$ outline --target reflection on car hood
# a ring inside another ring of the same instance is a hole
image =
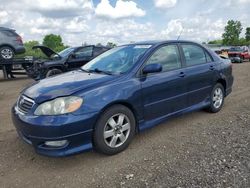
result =
[[[63,74],[53,77],[48,78],[40,81],[32,85],[23,91],[23,94],[35,100],[35,102],[39,104],[39,103],[59,97],[63,96],[67,96],[71,95],[76,92],[92,87],[98,87],[101,83],[101,85],[108,81],[114,80],[114,76],[107,75],[101,74],[96,74],[86,73],[79,70],[78,71],[74,71]]]
[[[33,51],[35,49],[40,49],[47,57],[51,58],[53,54],[54,55],[58,55],[60,58],[60,55],[59,54],[55,52],[51,49],[48,47],[40,45],[37,45],[32,47]]]

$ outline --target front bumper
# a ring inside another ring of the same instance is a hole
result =
[[[232,63],[241,63],[243,60],[239,57],[229,57],[229,59],[230,59]]]
[[[36,152],[43,155],[56,157],[72,155],[78,153],[92,149],[92,135],[95,122],[97,117],[97,113],[93,113],[81,115],[72,115],[72,114],[60,116],[29,116],[23,115],[19,113],[12,107],[12,120],[20,137],[27,143],[31,145],[35,148]],[[58,147],[53,147],[45,145],[45,141],[59,141],[62,140],[67,140],[68,142],[64,146]]]

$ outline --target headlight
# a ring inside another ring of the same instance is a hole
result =
[[[37,107],[34,114],[37,115],[58,115],[70,113],[75,111],[79,109],[83,102],[83,99],[79,97],[71,96],[69,97],[61,97],[54,100],[43,103]]]

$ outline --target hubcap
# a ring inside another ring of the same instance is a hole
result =
[[[11,59],[13,56],[13,52],[9,49],[3,49],[1,52],[1,56],[5,59]]]
[[[223,92],[221,88],[216,88],[214,92],[213,99],[213,104],[216,109],[220,108],[222,104],[223,100]]]
[[[104,128],[104,138],[105,142],[108,146],[112,148],[116,148],[120,146],[125,143],[130,133],[131,126],[130,123],[129,119],[125,114],[121,114],[121,113],[113,116],[108,120]]]

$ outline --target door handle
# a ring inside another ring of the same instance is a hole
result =
[[[179,77],[183,77],[182,78],[186,76],[184,72],[180,72]]]
[[[211,70],[215,70],[214,66],[212,64],[209,69]]]

